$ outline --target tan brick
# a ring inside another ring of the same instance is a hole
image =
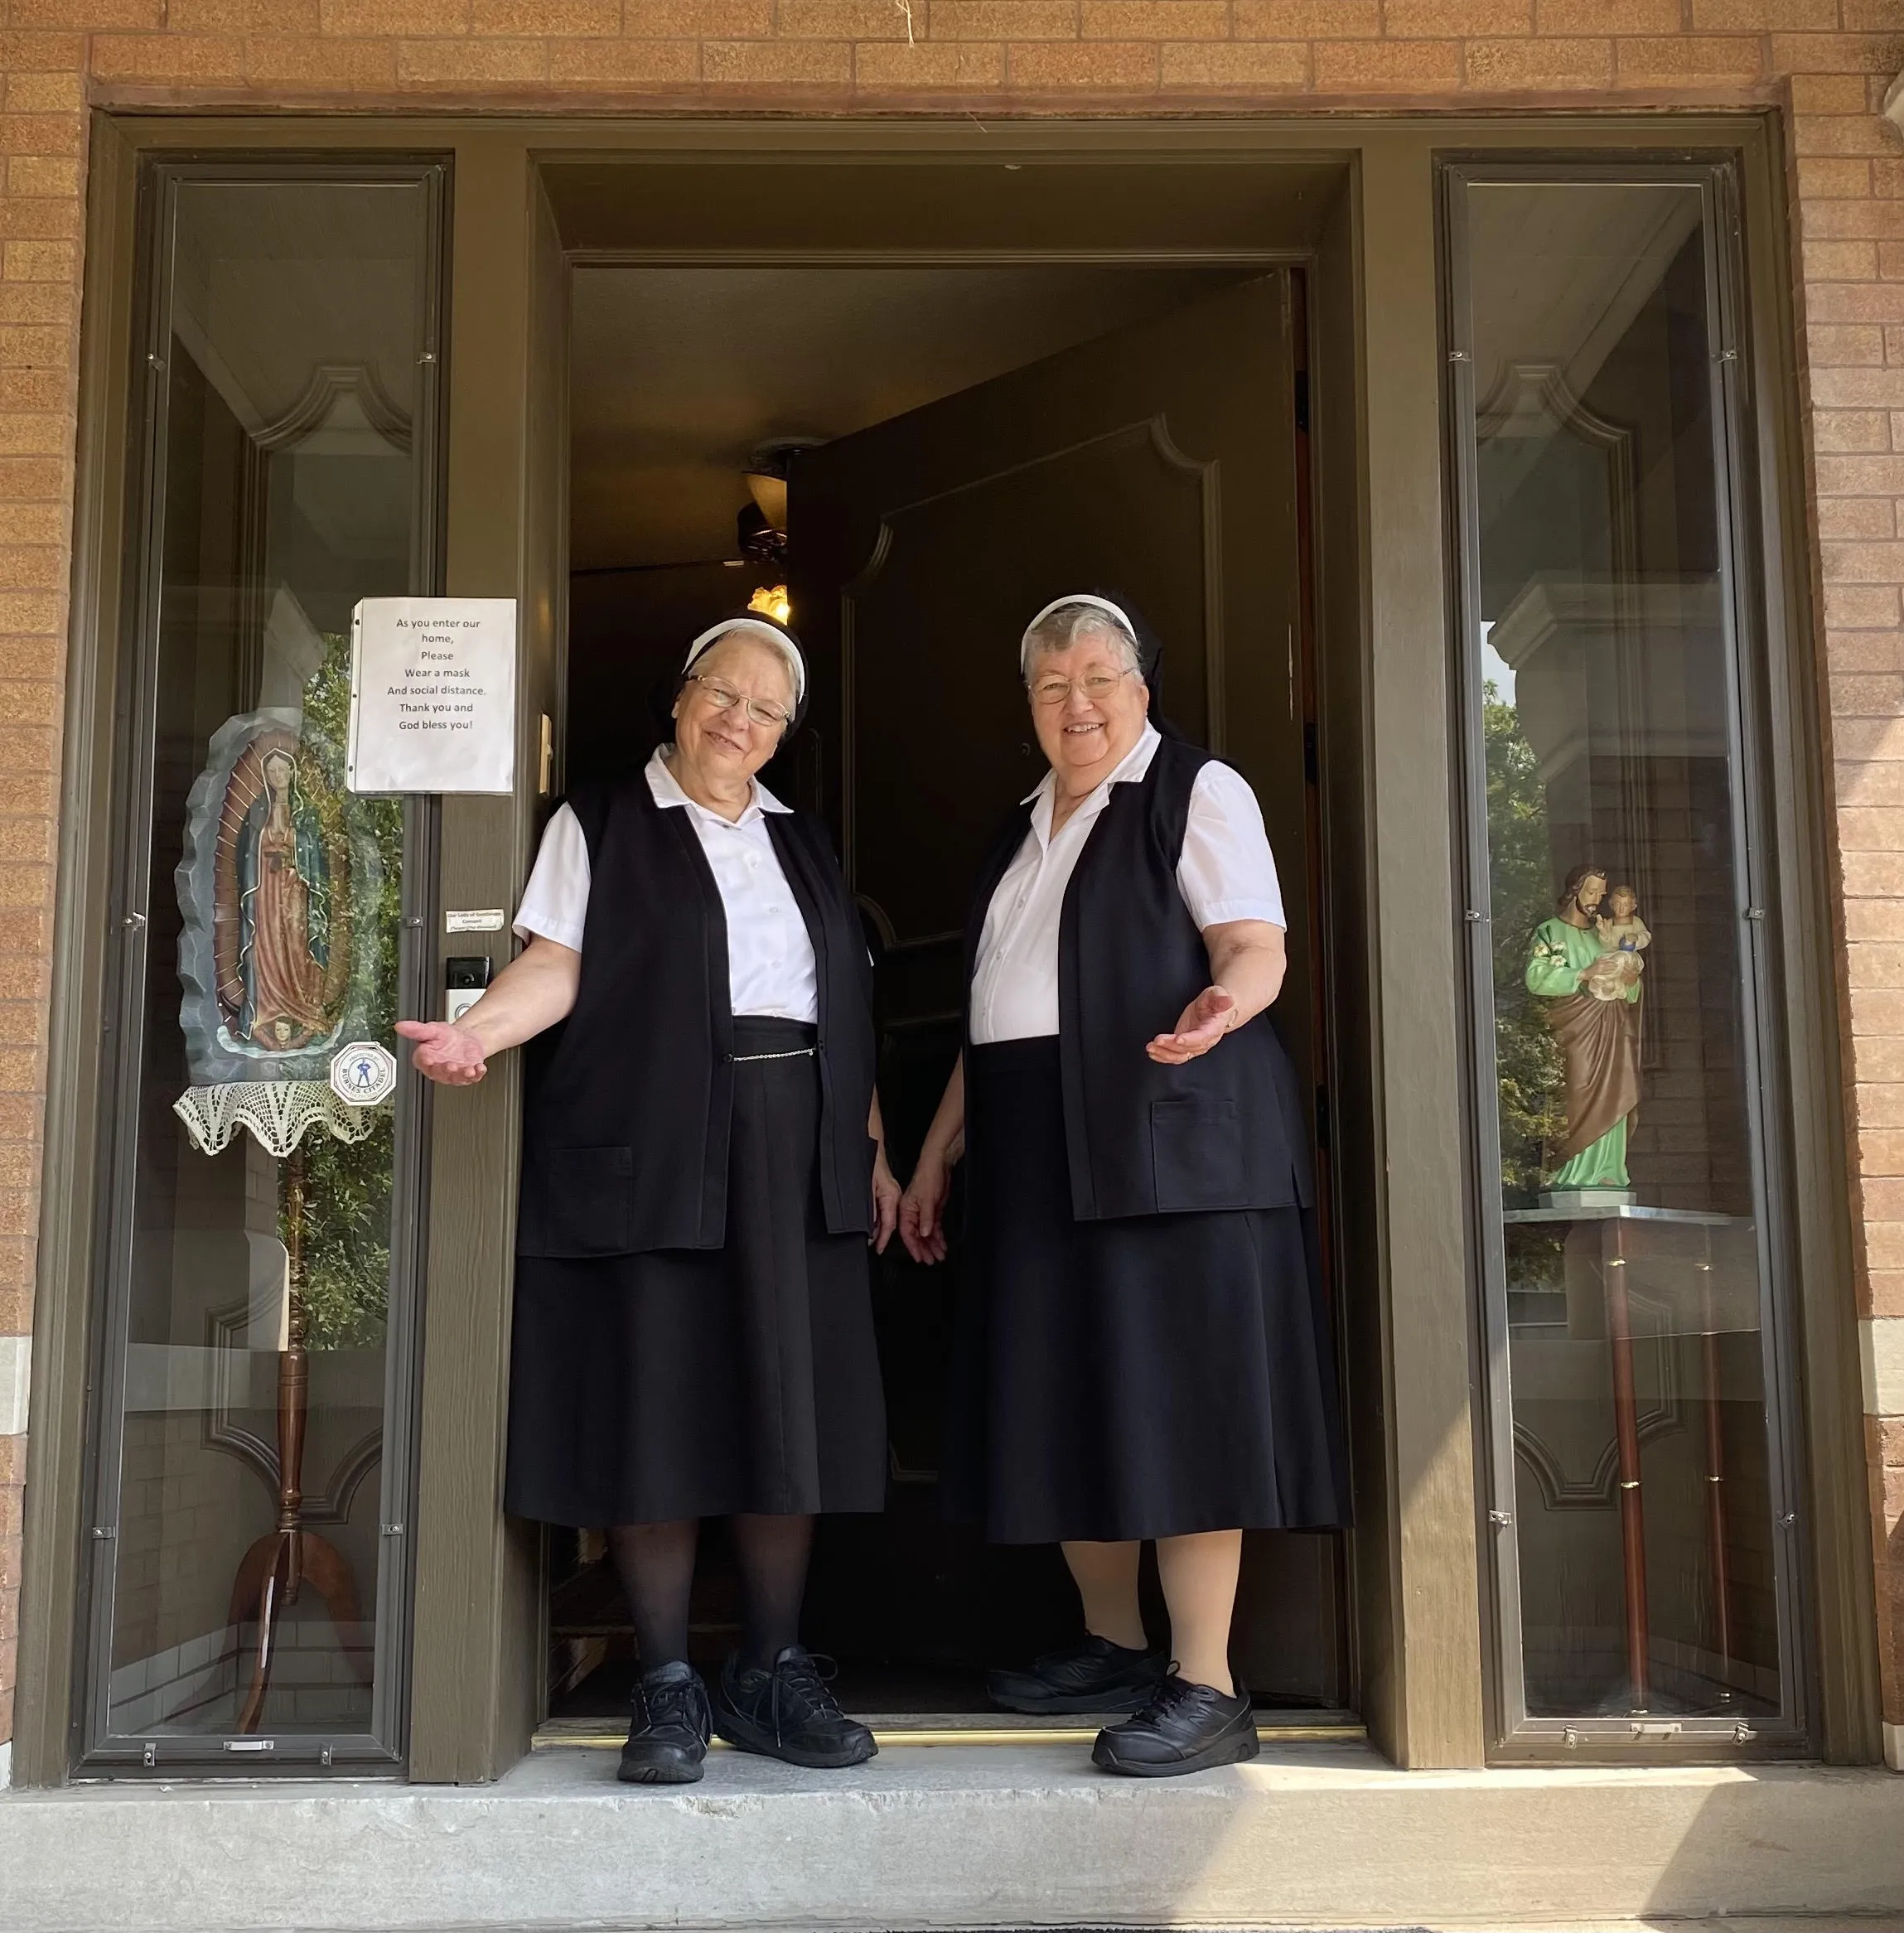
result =
[[[1837,718],[1844,718],[1858,716],[1890,718],[1904,714],[1904,679],[1854,674],[1832,677],[1829,682],[1831,710]],[[1879,843],[1888,847],[1890,841],[1887,834]]]
[[[59,500],[70,495],[70,471],[65,460],[55,457],[0,457],[0,500],[46,502]],[[27,332],[9,331],[12,336]]]
[[[548,45],[540,40],[454,40],[400,41],[397,48],[397,77],[399,84],[461,85],[516,81],[534,83],[547,78]]]
[[[1895,73],[1904,62],[1904,35],[1894,31],[1881,34],[1840,33],[1829,34],[1775,33],[1769,36],[1771,67],[1774,72]],[[1894,14],[1890,23],[1895,31],[1897,22]]]
[[[1822,493],[1854,495],[1904,493],[1904,454],[1849,454],[1819,457],[1816,461],[1818,486]]]
[[[967,41],[921,41],[917,43],[863,43],[855,51],[855,84],[865,89],[1001,89],[1005,82],[1006,54],[1003,44]]]
[[[470,29],[475,34],[519,37],[548,36],[553,40],[558,37],[619,35],[622,24],[621,0],[471,0]]]
[[[1832,31],[1839,27],[1838,0],[1691,0],[1692,25],[1694,32],[1744,33],[1747,32]]]
[[[837,41],[902,40],[907,38],[906,12],[892,0],[778,0],[774,26],[776,36]],[[914,30],[916,36],[924,24],[925,7],[913,0],[913,12],[919,18]]]
[[[56,634],[63,631],[65,618],[65,599],[62,596],[41,592],[18,592],[0,591],[0,631],[11,631],[30,634],[40,632]],[[17,722],[19,719],[9,719],[0,722]]]
[[[1859,1171],[1864,1177],[1891,1179],[1904,1174],[1904,1130],[1888,1129],[1869,1131],[1858,1135],[1857,1150]]]
[[[0,416],[0,456],[43,456],[60,453],[70,447],[73,429],[67,418],[56,413],[36,414],[12,413]]]
[[[1873,192],[1872,164],[1861,159],[1800,159],[1796,169],[1797,190],[1808,210],[1812,202],[1829,198],[1863,199]]]
[[[390,40],[292,36],[260,36],[246,40],[244,56],[246,79],[256,84],[274,85],[302,84],[313,88],[370,92],[393,90],[396,81],[397,42]]]
[[[1810,373],[1810,384],[1813,403],[1817,407],[1856,408],[1904,408],[1904,368],[1891,367],[1881,369],[1860,367],[1846,369],[1813,369]]]
[[[1008,46],[1008,79],[1009,86],[1020,91],[1099,92],[1154,89],[1160,76],[1159,51],[1155,44],[1099,42],[1066,46],[1052,41]]]
[[[713,85],[751,86],[847,85],[853,76],[853,50],[849,44],[819,41],[786,42],[739,41],[705,42],[702,53],[703,78]]]
[[[684,85],[696,81],[699,74],[699,46],[693,40],[559,40],[549,43],[550,76],[555,82],[626,85]]]
[[[321,31],[334,35],[452,36],[469,31],[470,0],[320,0]]]
[[[1883,279],[1889,281],[1904,280],[1904,239],[1879,240],[1875,245],[1878,275]]]
[[[56,503],[25,503],[0,500],[0,544],[58,544],[64,543],[67,531],[66,506]],[[9,641],[0,638],[0,654]]]
[[[72,283],[0,281],[0,326],[46,324],[70,328],[76,318],[78,290]]]
[[[1384,0],[1385,33],[1393,38],[1487,37],[1532,33],[1534,23],[1534,0]]]
[[[0,723],[17,725],[57,726],[61,721],[62,694],[58,684],[50,681],[0,679]],[[12,593],[0,593],[0,602]]]
[[[1854,75],[1795,74],[1790,79],[1790,99],[1795,112],[1800,115],[1810,113],[1840,114],[1868,111],[1869,105],[1866,85],[1861,77]]]
[[[0,546],[0,587],[12,590],[56,588],[66,580],[65,552],[54,546]]]
[[[86,41],[82,33],[41,31],[0,31],[0,72],[81,72],[85,69]]]
[[[1810,115],[1797,118],[1792,136],[1795,151],[1804,156],[1887,156],[1896,152],[1897,138],[1888,123],[1880,117],[1863,113],[1849,116]]]
[[[21,1433],[0,1436],[0,1483],[18,1485],[24,1483],[28,1438]]]
[[[1869,199],[1860,201],[1836,200],[1809,201],[1803,209],[1802,221],[1806,235],[1812,238],[1874,238],[1882,241],[1904,238],[1904,205],[1894,201]]]
[[[1819,498],[1815,507],[1818,529],[1820,538],[1853,540],[1883,539],[1896,535],[1895,500],[1887,497],[1866,498]],[[1862,639],[1889,634],[1845,633],[1846,639]],[[1849,669],[1873,668],[1868,665],[1847,663],[1839,668]]]
[[[166,19],[165,0],[9,0],[7,24],[12,28],[38,31],[73,29],[89,33],[118,29],[162,29]]]
[[[84,85],[80,73],[72,72],[14,73],[5,77],[5,112],[11,113],[70,112],[84,107]]]
[[[1803,273],[1808,283],[1829,280],[1849,281],[1876,278],[1879,270],[1877,244],[1868,240],[1827,240],[1807,238],[1802,246]]]
[[[933,0],[930,10],[930,31],[932,38],[995,40],[1008,42],[1077,39],[1080,31],[1079,0]]]
[[[774,25],[773,0],[624,0],[623,35],[631,37],[680,38],[764,38],[771,36]]]
[[[1676,34],[1682,27],[1680,0],[1536,0],[1536,31],[1555,35]]]
[[[319,0],[167,0],[165,22],[172,31],[263,36],[288,38],[316,35],[321,27]]]
[[[52,237],[77,234],[76,210],[72,201],[79,194],[79,166],[75,160],[43,156],[16,155],[7,158],[6,176],[7,195],[16,200],[0,206],[0,234]]]
[[[74,113],[23,114],[0,114],[0,151],[10,155],[62,157],[79,154],[83,143],[84,117]],[[102,36],[103,42],[118,36]]]
[[[157,34],[111,34],[95,36],[93,42],[92,70],[99,78],[173,82],[196,82],[239,79],[244,72],[244,42],[235,36]]]
[[[1318,42],[1314,48],[1316,84],[1318,92],[1353,94],[1453,87],[1460,80],[1460,46],[1455,41],[1405,41],[1369,43]]]
[[[1882,325],[1813,325],[1806,331],[1806,356],[1811,365],[1825,367],[1882,366],[1887,359],[1883,330]]]
[[[56,733],[44,728],[0,727],[0,757],[22,771],[53,771],[57,768],[59,742]],[[0,945],[44,945],[44,939],[24,938],[9,926],[8,916],[0,914]]]
[[[1464,73],[1469,87],[1491,89],[1604,89],[1612,86],[1613,70],[1612,41],[1544,37],[1529,40],[1489,40],[1468,41],[1464,49]]]
[[[48,819],[35,815],[0,815],[0,859],[24,859],[49,864],[53,858],[53,823]],[[27,1003],[19,1003],[21,1011],[34,1011]]]
[[[1753,38],[1715,36],[1621,38],[1616,43],[1616,56],[1619,85],[1623,87],[1661,85],[1676,86],[1760,80],[1766,70],[1762,41]]]
[[[8,280],[59,282],[70,285],[75,279],[78,269],[78,244],[70,241],[48,241],[18,239],[3,244],[3,268],[0,270]]]
[[[1230,32],[1229,0],[1082,0],[1080,30],[1085,39],[1136,41],[1146,39],[1172,41],[1226,39]]]
[[[1904,285],[1873,282],[1869,283],[1819,283],[1809,285],[1806,292],[1808,313],[1812,319],[1825,322],[1904,323]]]
[[[1310,78],[1309,48],[1302,42],[1254,41],[1222,45],[1193,43],[1164,46],[1161,56],[1161,80],[1166,89],[1230,89],[1305,87]]]
[[[1904,161],[1892,159],[1874,159],[1869,162],[1870,192],[1882,198],[1904,198]]]
[[[1234,31],[1237,38],[1288,40],[1378,37],[1382,31],[1380,0],[1233,0]]]

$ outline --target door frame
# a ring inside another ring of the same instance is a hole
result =
[[[1829,1758],[1878,1756],[1874,1598],[1865,1494],[1817,670],[1776,116],[1727,114],[863,121],[321,115],[92,116],[76,522],[14,1775],[37,1785],[67,1776],[83,1573],[83,1471],[91,1342],[98,990],[104,935],[97,912],[108,858],[111,666],[120,632],[130,326],[131,188],[140,155],[150,152],[397,151],[453,162],[445,590],[522,600],[525,694],[519,786],[513,799],[446,800],[439,853],[442,903],[509,902],[523,876],[539,810],[540,713],[555,715],[562,633],[566,335],[560,242],[542,165],[562,157],[793,163],[882,158],[916,165],[1011,156],[1154,162],[1162,167],[1218,158],[1340,167],[1344,187],[1308,258],[1322,765],[1336,1062],[1332,1070],[1357,1526],[1351,1534],[1358,1703],[1375,1745],[1399,1765],[1482,1763],[1491,1731],[1485,1688],[1498,1667],[1478,1486],[1470,1183],[1459,1134],[1470,1102],[1459,1012],[1450,573],[1433,171],[1438,152],[1506,151],[1526,157],[1673,145],[1739,155],[1746,182],[1759,506],[1780,787],[1777,859],[1806,916],[1784,936],[1797,1147],[1795,1319],[1805,1360],[1806,1503],[1816,1527],[1809,1582],[1819,1636],[1818,1742]],[[409,1773],[413,1780],[476,1781],[499,1776],[527,1747],[541,1695],[539,1539],[500,1515],[514,1189],[520,1097],[513,1075],[438,1100],[432,1131]]]

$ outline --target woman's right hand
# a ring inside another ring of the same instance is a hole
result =
[[[925,1151],[921,1156],[901,1201],[899,1230],[903,1244],[914,1261],[926,1265],[944,1260],[949,1250],[944,1230],[944,1211],[950,1186],[950,1167],[942,1156]]]
[[[486,1056],[481,1043],[473,1032],[455,1022],[399,1021],[394,1031],[413,1043],[413,1063],[418,1071],[435,1082],[450,1085],[471,1085],[481,1080],[486,1073]]]

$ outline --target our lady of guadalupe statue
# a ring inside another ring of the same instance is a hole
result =
[[[1604,868],[1583,865],[1568,876],[1554,916],[1539,923],[1531,937],[1525,979],[1527,990],[1542,1001],[1546,1022],[1564,1057],[1566,1131],[1557,1153],[1561,1164],[1548,1185],[1553,1191],[1628,1190],[1626,1150],[1629,1124],[1641,1099],[1641,950],[1651,938],[1634,913],[1636,901],[1629,887],[1616,888],[1614,918],[1602,913],[1609,892]]]
[[[234,776],[221,826],[219,872],[234,879],[237,915],[234,954],[229,964],[220,957],[220,998],[233,1037],[278,1052],[303,1047],[327,1036],[336,1025],[336,992],[329,971],[332,954],[332,868],[316,806],[300,790],[296,753],[275,744],[254,759],[259,786],[246,805]],[[220,940],[232,938],[228,921]]]

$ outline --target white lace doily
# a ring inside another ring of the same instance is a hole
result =
[[[360,1142],[374,1132],[378,1109],[346,1104],[325,1081],[234,1082],[191,1087],[175,1101],[173,1107],[199,1150],[209,1155],[221,1152],[240,1128],[247,1128],[270,1154],[281,1158],[289,1154],[313,1126],[349,1144]]]

